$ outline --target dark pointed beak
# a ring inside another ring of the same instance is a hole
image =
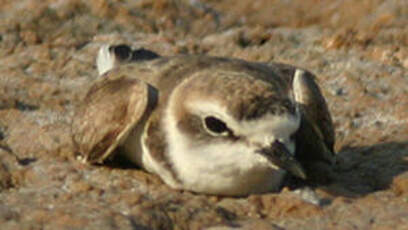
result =
[[[301,165],[294,157],[289,151],[284,144],[278,141],[273,142],[270,147],[263,148],[261,149],[257,152],[263,155],[273,164],[289,172],[295,176],[299,177],[303,179],[306,179],[306,174],[302,166]]]

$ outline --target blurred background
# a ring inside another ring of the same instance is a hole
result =
[[[48,44],[52,45],[79,46],[92,40],[96,35],[115,33],[123,35],[140,33],[161,34],[160,38],[170,43],[186,43],[175,52],[211,52],[211,47],[201,47],[201,39],[206,38],[210,35],[228,31],[234,40],[226,42],[234,42],[241,46],[258,46],[268,42],[273,37],[273,28],[318,28],[322,36],[319,40],[323,47],[330,49],[348,48],[369,49],[369,55],[381,59],[389,63],[408,65],[404,62],[408,52],[402,49],[408,45],[407,31],[408,8],[405,0],[334,0],[330,1],[314,0],[259,0],[255,1],[245,0],[240,1],[228,0],[144,0],[131,1],[121,0],[48,0],[44,1],[34,0],[24,0],[18,1],[0,0],[0,31],[2,38],[0,55],[3,56],[17,45]],[[233,33],[239,27],[240,31]]]

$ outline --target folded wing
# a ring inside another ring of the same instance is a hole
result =
[[[301,125],[296,136],[296,143],[297,149],[296,156],[306,169],[308,176],[318,180],[326,180],[325,177],[329,176],[327,169],[330,169],[335,160],[334,148],[335,136],[332,120],[325,100],[321,93],[319,88],[314,80],[314,76],[310,73],[300,69],[296,69],[293,78],[293,91],[296,101],[299,105],[302,115]]]
[[[85,162],[94,163],[102,163],[108,156],[112,154],[113,150],[126,139],[132,129],[138,122],[146,111],[148,106],[149,87],[145,82],[123,75],[112,78],[103,78],[94,83],[77,109],[72,124],[73,140],[77,149],[77,153]]]

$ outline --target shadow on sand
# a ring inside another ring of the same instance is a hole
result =
[[[363,196],[373,192],[386,189],[390,187],[395,177],[403,173],[408,171],[408,142],[389,142],[372,145],[373,146],[349,147],[344,147],[337,153],[338,159],[337,165],[335,167],[335,176],[333,186],[328,186],[328,192],[338,195],[348,197]]]

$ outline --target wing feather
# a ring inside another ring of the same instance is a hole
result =
[[[296,144],[297,148],[296,155],[298,159],[302,164],[311,180],[322,182],[326,182],[330,179],[332,166],[335,161],[335,155],[333,150],[335,139],[335,135],[331,116],[328,109],[326,102],[318,86],[314,80],[314,76],[310,73],[300,69],[296,69],[294,75],[292,85],[295,99],[299,106],[302,116],[301,125],[296,135]]]
[[[111,155],[114,149],[126,139],[132,129],[141,118],[146,111],[148,106],[149,89],[147,84],[137,79],[124,75],[113,78],[104,78],[94,83],[77,109],[72,124],[73,140],[77,148],[77,153],[85,162],[94,163],[102,163],[107,157]]]

